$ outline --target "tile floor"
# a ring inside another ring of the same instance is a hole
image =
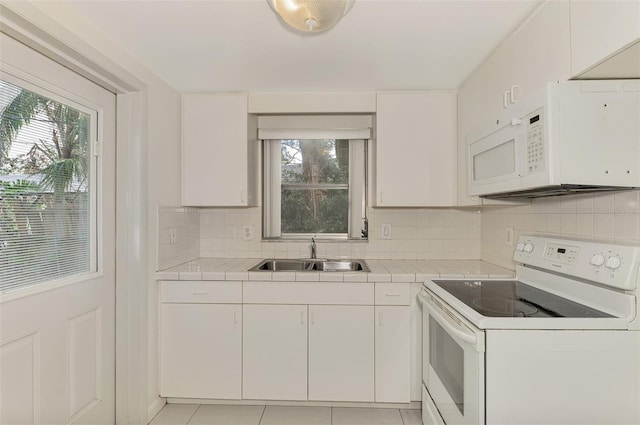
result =
[[[370,408],[314,407],[227,405],[168,404],[167,404],[152,421],[149,425],[421,425],[421,410]]]

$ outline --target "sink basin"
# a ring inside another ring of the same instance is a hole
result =
[[[343,272],[351,272],[355,271],[366,272],[370,271],[363,260],[346,260],[306,259],[296,260],[298,259],[268,259],[262,261],[247,271],[270,271],[274,272],[281,271],[293,271],[298,272],[302,271]]]
[[[318,261],[314,263],[315,270],[322,271],[337,271],[341,272],[350,271],[363,271],[368,272],[369,270],[366,266],[363,261],[357,260],[328,260],[324,261]]]
[[[248,270],[251,271],[305,271],[305,270],[309,271],[313,270],[314,264],[312,261],[302,260],[296,260],[284,259],[280,260],[276,259],[268,259],[270,260],[265,260]]]

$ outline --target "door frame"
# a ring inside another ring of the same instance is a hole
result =
[[[116,152],[116,289],[116,353],[116,424],[146,424],[148,420],[147,398],[148,376],[147,368],[148,350],[147,346],[148,324],[148,226],[146,190],[147,186],[147,87],[143,82],[38,8],[28,2],[0,2],[0,31],[10,36],[117,95]]]

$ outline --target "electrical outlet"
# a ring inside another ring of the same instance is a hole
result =
[[[177,242],[177,229],[175,228],[170,228],[169,231],[169,243],[172,244],[176,244]]]
[[[381,225],[380,239],[388,240],[392,239],[392,235],[391,230],[392,225],[390,223],[386,223]]]
[[[513,246],[514,244],[514,231],[513,227],[505,227],[505,245],[509,246]]]
[[[248,241],[253,240],[254,226],[252,225],[243,225],[242,228],[242,239]]]

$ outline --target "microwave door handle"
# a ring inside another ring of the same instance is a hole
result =
[[[462,330],[448,320],[439,312],[439,308],[432,303],[428,303],[429,312],[438,323],[449,332],[462,340],[471,344],[475,346],[477,344],[477,340],[476,335],[469,331],[469,333]]]

